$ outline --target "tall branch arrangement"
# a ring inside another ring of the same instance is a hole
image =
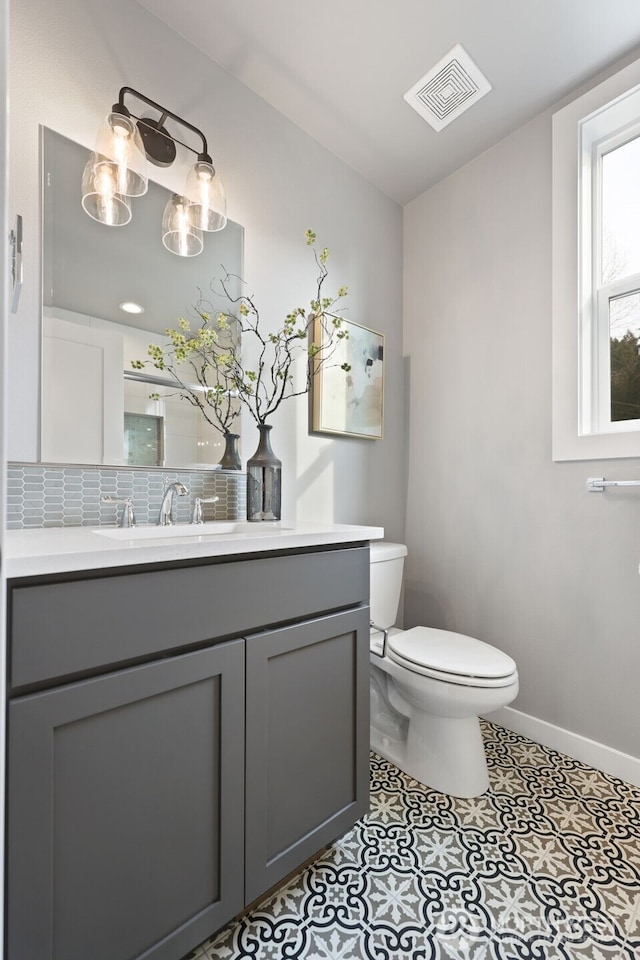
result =
[[[203,301],[196,305],[197,329],[193,330],[191,321],[180,317],[177,329],[166,329],[170,343],[164,347],[151,345],[148,351],[150,359],[131,363],[137,370],[150,365],[168,373],[176,383],[179,393],[200,409],[206,420],[226,433],[231,420],[238,414],[231,401],[236,395],[246,407],[257,424],[265,424],[285,399],[308,393],[314,376],[331,363],[340,342],[349,338],[339,314],[340,302],[349,294],[346,286],[340,287],[334,297],[323,295],[323,287],[328,274],[327,265],[329,250],[325,247],[319,253],[315,248],[316,234],[308,229],[305,235],[307,245],[312,247],[318,272],[314,294],[308,307],[298,306],[291,311],[276,330],[266,331],[253,297],[231,295],[229,274],[221,283],[222,291],[231,308],[214,316],[203,308]],[[301,354],[306,357],[306,374],[302,385],[295,385],[294,366]],[[253,369],[244,366],[242,345],[249,346],[253,340],[251,355],[256,357]],[[193,376],[202,389],[196,390],[189,386],[185,371]],[[351,365],[343,363],[340,367],[347,373]]]

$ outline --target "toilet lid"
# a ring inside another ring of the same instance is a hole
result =
[[[511,677],[516,674],[516,664],[511,657],[487,643],[468,636],[448,631],[418,626],[406,631],[401,631],[388,638],[387,648],[390,658],[410,669],[414,667],[420,672],[432,671],[440,675],[450,675],[453,682],[457,678],[488,680],[497,680]]]

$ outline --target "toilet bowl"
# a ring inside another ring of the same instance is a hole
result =
[[[393,628],[400,596],[403,563],[407,552],[405,545],[380,542],[371,544],[371,745],[373,750],[425,785],[448,795],[470,798],[483,794],[490,784],[478,717],[507,705],[517,696],[519,685],[516,664],[507,654],[484,642],[458,633],[421,626],[404,631]]]

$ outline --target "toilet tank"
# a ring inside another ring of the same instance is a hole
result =
[[[370,545],[370,620],[379,628],[388,629],[395,624],[401,592],[404,559],[407,554],[406,545],[374,540]]]

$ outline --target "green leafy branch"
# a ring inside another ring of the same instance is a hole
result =
[[[219,283],[224,295],[231,309],[212,315],[202,297],[194,309],[200,325],[194,331],[189,320],[180,317],[177,328],[165,330],[170,342],[166,347],[149,345],[149,360],[132,362],[136,370],[151,366],[169,375],[176,384],[179,393],[200,410],[206,420],[226,434],[238,413],[236,398],[244,404],[257,424],[265,424],[285,399],[308,393],[314,376],[334,361],[337,348],[349,336],[338,311],[349,291],[346,286],[340,287],[335,296],[323,296],[323,289],[328,273],[326,266],[330,251],[325,247],[319,253],[315,248],[316,234],[308,229],[305,234],[306,244],[312,248],[318,272],[314,294],[307,307],[299,306],[293,309],[275,330],[266,331],[253,297],[231,293],[231,281],[241,279],[229,274]],[[256,364],[251,370],[244,366],[242,347],[256,342]],[[303,385],[297,387],[294,380],[294,364],[302,356],[307,360]],[[351,369],[346,362],[339,365],[346,373]]]
[[[207,304],[202,299],[193,307],[198,326],[193,331],[191,321],[182,317],[178,319],[178,328],[166,328],[166,334],[170,342],[165,347],[151,344],[148,349],[149,360],[132,360],[131,367],[139,370],[150,367],[165,375],[177,386],[175,394],[186,400],[199,410],[206,421],[225,435],[229,434],[234,421],[240,414],[239,395],[228,359],[237,348],[233,331],[223,315],[213,318],[205,308]],[[152,392],[150,399],[159,400],[161,395]]]

